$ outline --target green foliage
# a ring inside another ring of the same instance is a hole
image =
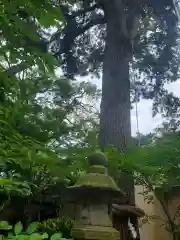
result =
[[[17,176],[15,177],[7,178],[0,178],[0,192],[4,193],[9,196],[17,195],[24,196],[28,196],[32,194],[30,187],[27,182],[25,182],[23,183],[19,178],[19,182]]]
[[[12,228],[12,226],[7,223],[9,222],[1,221],[0,224],[0,230],[11,230]]]
[[[178,220],[179,218],[179,208],[178,206],[174,214],[175,215],[170,214],[168,203],[174,197],[174,193],[173,189],[179,192],[180,180],[180,164],[179,166],[180,158],[180,137],[179,132],[172,133],[166,129],[161,130],[161,134],[154,134],[152,141],[147,145],[137,147],[137,146],[123,153],[119,153],[115,148],[111,147],[106,149],[106,154],[109,160],[110,169],[111,173],[115,176],[117,181],[121,171],[134,173],[135,184],[138,185],[144,186],[142,194],[147,203],[153,203],[154,199],[154,195],[159,202],[165,215],[167,219],[162,219],[158,216],[146,216],[146,218],[142,219],[142,224],[146,223],[155,219],[161,220],[163,226],[167,231],[171,233],[174,239],[178,239],[180,231],[178,230],[180,229]]]
[[[121,157],[121,161],[122,167],[128,166],[128,168],[136,172],[141,174],[146,180],[146,181],[151,183],[154,188],[163,188],[163,190],[168,192],[173,186],[179,185],[180,180],[179,176],[180,170],[179,166],[180,156],[180,137],[178,133],[176,134],[167,134],[162,137],[158,138],[151,144],[143,147],[135,148],[130,151]],[[141,185],[141,182],[136,182]],[[138,177],[137,180],[138,181]]]
[[[100,92],[93,84],[86,82],[79,82],[74,80],[68,79],[60,74],[57,68],[57,60],[50,52],[49,46],[52,29],[61,28],[64,23],[59,2],[53,2],[48,0],[44,0],[39,3],[33,0],[26,3],[20,0],[11,2],[3,0],[0,9],[0,17],[1,21],[0,26],[1,35],[0,44],[0,55],[1,59],[0,68],[0,170],[1,172],[0,181],[1,207],[0,209],[6,217],[6,210],[13,209],[17,216],[16,221],[26,221],[22,224],[26,224],[35,219],[43,220],[42,214],[46,213],[49,208],[56,208],[51,211],[54,215],[50,217],[56,217],[56,211],[60,204],[61,190],[68,184],[72,184],[76,178],[86,167],[86,154],[96,147],[96,141],[94,141],[94,135],[97,139],[98,123],[98,113],[95,107],[96,103],[100,96]],[[22,204],[22,209],[16,211],[18,199]],[[8,213],[6,218],[12,220]],[[21,219],[22,212],[26,217]],[[41,210],[43,206],[46,210]]]
[[[71,236],[71,228],[72,228],[74,224],[73,220],[62,217],[58,217],[60,218],[53,219],[49,219],[39,224],[39,228],[38,229],[43,232],[47,232],[50,236],[51,235],[57,232],[61,232],[63,237],[68,238],[72,237]]]
[[[39,70],[46,71],[53,71],[54,67],[55,60],[52,56],[47,53],[47,36],[46,32],[41,28],[57,27],[63,19],[59,6],[54,4],[48,0],[41,1],[41,3],[37,3],[36,1],[29,1],[26,3],[20,0],[18,1],[11,1],[3,0],[0,9],[0,17],[1,21],[0,28],[1,32],[0,51],[1,59],[8,63],[4,64],[1,64],[1,78],[3,75],[3,69],[6,69],[9,64],[14,64],[13,67],[15,67],[16,63],[16,69],[10,66],[8,70],[8,74],[12,74],[20,72],[28,67],[35,65],[38,66]]]
[[[15,186],[19,187],[22,191],[29,188],[29,195],[33,191],[38,188],[47,188],[50,184],[54,183],[53,177],[58,176],[54,173],[59,171],[59,180],[63,178],[62,174],[63,170],[59,165],[58,159],[54,153],[44,147],[39,143],[28,137],[24,137],[14,130],[5,122],[1,120],[0,125],[1,132],[0,137],[1,146],[0,155],[1,171],[5,173],[1,180],[1,186],[4,184],[5,189],[2,187],[2,191],[4,190],[10,194],[9,190],[15,191]],[[48,177],[48,173],[51,173],[51,178],[44,179]]]
[[[8,222],[0,222],[0,231],[4,230],[4,234],[2,235],[0,235],[0,239],[19,240],[40,240],[44,239],[57,240],[65,240],[65,238],[62,238],[62,234],[57,232],[50,236],[46,233],[42,233],[38,232],[38,223],[31,223],[25,231],[23,230],[23,226],[20,222],[16,224],[15,224],[14,228],[13,226],[8,224]]]

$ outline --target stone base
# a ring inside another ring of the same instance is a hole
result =
[[[120,232],[115,229],[112,227],[96,226],[82,225],[80,226],[75,226],[72,230],[71,234],[73,238],[73,239],[86,240],[119,240],[120,238]]]

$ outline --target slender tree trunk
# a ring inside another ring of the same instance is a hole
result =
[[[132,59],[132,46],[130,40],[124,36],[119,19],[120,18],[122,9],[118,13],[116,6],[113,7],[113,1],[106,7],[105,12],[105,16],[107,20],[107,30],[106,43],[103,64],[102,98],[101,103],[100,126],[100,144],[102,152],[106,146],[111,145],[115,146],[119,151],[125,151],[131,144],[131,131],[130,108],[130,90],[129,67],[130,60]],[[120,179],[124,178],[118,186],[127,193],[127,202],[130,204],[134,204],[134,184],[133,179],[131,174],[123,173]],[[121,239],[125,240],[128,239],[132,239],[128,232],[128,227],[123,225],[122,227],[127,228],[125,232],[127,236],[121,236]]]

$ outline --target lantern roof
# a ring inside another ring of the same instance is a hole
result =
[[[136,206],[129,205],[125,204],[127,205],[123,205],[113,204],[112,207],[112,211],[114,215],[123,216],[128,216],[126,217],[132,216],[139,217],[139,218],[144,216],[145,214],[145,212],[140,208]]]
[[[96,198],[97,194],[103,196],[101,195],[106,196],[111,199],[118,198],[124,194],[117,186],[114,180],[108,175],[107,170],[108,162],[103,153],[99,152],[98,152],[88,157],[89,166],[90,165],[88,173],[81,175],[77,180],[74,186],[68,188],[76,194],[77,192],[77,195],[82,194],[88,196],[86,195],[91,195],[91,196],[95,195],[94,198]]]

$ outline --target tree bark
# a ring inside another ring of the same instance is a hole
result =
[[[105,17],[107,21],[107,30],[106,43],[103,62],[102,97],[100,111],[100,144],[102,152],[106,146],[111,145],[115,146],[120,152],[126,150],[131,144],[131,129],[130,106],[131,108],[130,99],[130,90],[129,67],[130,60],[132,59],[132,47],[131,42],[128,38],[124,36],[121,22],[122,18],[122,8],[120,13],[115,5],[113,10],[113,1],[106,7],[105,12]],[[122,174],[120,179],[124,179],[119,183],[119,187],[127,193],[127,204],[134,204],[134,184],[132,174]],[[128,234],[128,229],[126,229],[127,236],[121,236],[121,239],[129,239],[130,237]]]
[[[106,44],[103,62],[103,72],[102,89],[102,93],[100,119],[100,144],[102,151],[107,145],[112,145],[116,147],[119,151],[124,151],[130,146],[131,142],[131,131],[130,108],[130,91],[129,68],[129,63],[132,58],[132,47],[129,39],[124,36],[121,30],[121,27],[119,23],[119,17],[115,16],[115,12],[111,7],[111,11],[107,13],[105,11],[107,22],[107,31]],[[132,186],[130,186],[130,189],[125,188],[126,192],[132,195]],[[131,180],[127,182],[131,182],[130,185],[133,185]]]

